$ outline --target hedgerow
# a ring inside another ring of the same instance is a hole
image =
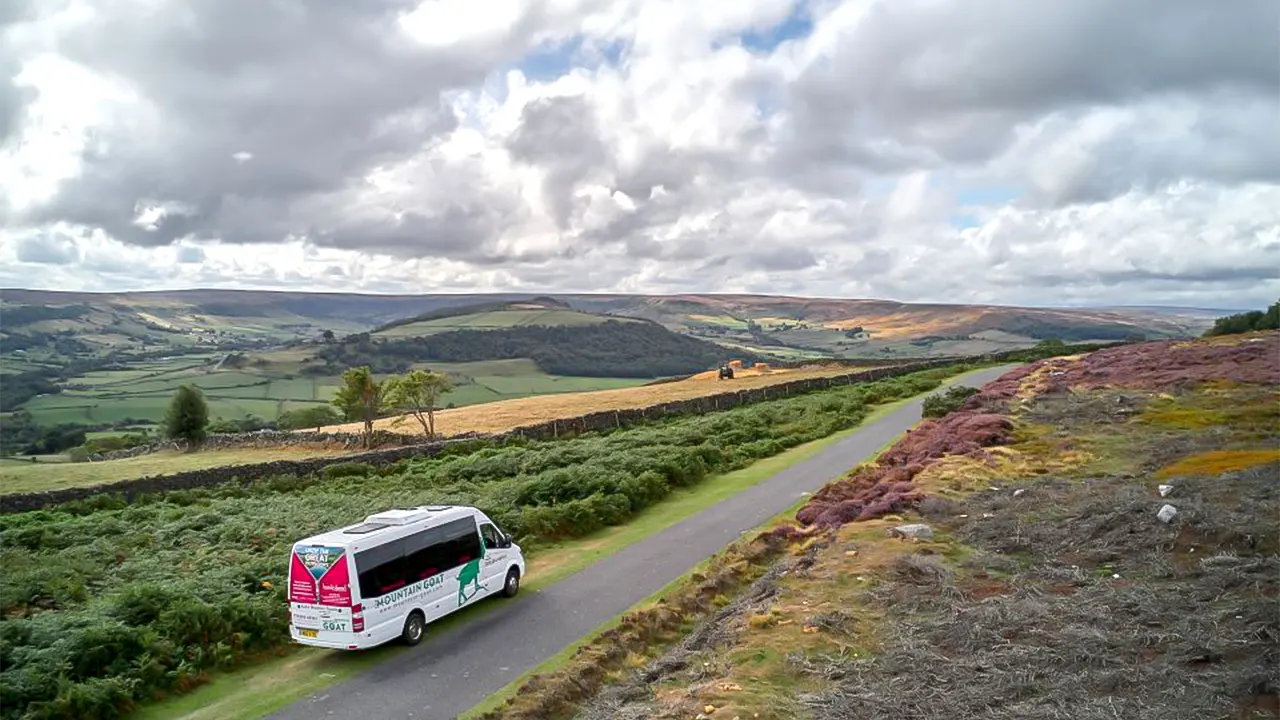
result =
[[[337,465],[316,476],[268,478],[207,488],[152,494],[127,504],[118,498],[100,498],[32,512],[0,516],[0,715],[0,720],[114,719],[140,701],[187,690],[204,680],[207,673],[288,645],[285,579],[290,546],[297,538],[361,520],[365,515],[389,508],[441,503],[477,505],[525,544],[584,535],[623,522],[673,491],[859,423],[871,402],[903,398],[936,388],[948,371],[937,370],[703,415],[557,441],[491,446],[403,463],[391,472],[374,472],[357,464]]]

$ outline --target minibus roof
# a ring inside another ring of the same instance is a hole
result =
[[[380,537],[396,534],[396,530],[407,528],[423,529],[464,517],[474,516],[476,508],[469,506],[430,505],[411,508],[389,510],[369,515],[361,522],[318,534],[296,541],[293,545],[322,545],[348,548],[357,543],[364,547],[376,546]]]

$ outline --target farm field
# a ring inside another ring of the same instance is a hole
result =
[[[862,384],[596,436],[479,450],[469,454],[414,460],[378,475],[357,466],[319,478],[266,478],[250,484],[169,493],[127,506],[92,505],[0,516],[0,538],[6,570],[0,588],[8,660],[0,674],[0,718],[17,718],[34,703],[43,703],[42,717],[52,720],[133,707],[136,702],[192,689],[214,668],[228,668],[287,646],[283,596],[286,550],[294,538],[392,506],[427,503],[474,504],[487,511],[527,547],[582,536],[625,523],[674,492],[857,425],[877,403],[905,398],[937,387],[950,370],[937,370],[875,383]],[[83,662],[100,648],[109,648],[111,662]]]
[[[234,420],[253,416],[270,421],[286,410],[331,400],[341,380],[335,376],[298,375],[297,370],[302,364],[296,352],[286,350],[261,355],[262,364],[249,363],[246,367],[218,369],[222,354],[177,357],[167,361],[142,362],[122,369],[95,371],[67,380],[62,393],[35,397],[22,406],[41,425],[116,423],[131,419],[154,422],[161,420],[175,390],[186,382],[201,388],[209,404],[211,418]],[[542,372],[529,360],[503,360],[452,364],[431,364],[430,369],[448,373],[456,386],[441,402],[459,407],[536,395],[631,387],[646,382],[640,379],[561,377]]]
[[[588,720],[622,717],[863,718],[882,720],[907,717],[1272,718],[1280,698],[1274,679],[1280,623],[1274,601],[1280,589],[1280,498],[1274,485],[1280,462],[1280,334],[1269,337],[1127,347],[1028,366],[986,386],[973,404],[919,426],[879,456],[809,498],[792,517],[736,544],[663,598],[618,619],[619,634],[598,637],[527,684],[509,703],[480,716],[484,720],[572,717]]]
[[[66,462],[63,455],[40,459],[36,462],[14,458],[0,459],[0,495],[89,486],[142,477],[245,464],[341,455],[342,451],[316,447],[293,446],[274,448],[251,448],[184,453],[168,451],[109,461],[77,463]]]
[[[611,319],[627,322],[631,319],[622,317],[612,318],[567,309],[553,308],[545,309],[539,308],[526,310],[518,309],[496,310],[458,316],[418,321],[389,327],[375,332],[375,336],[389,338],[400,338],[422,336],[457,330],[482,330],[541,325],[570,327],[596,325]]]
[[[756,388],[802,379],[848,374],[852,369],[838,366],[824,366],[774,370],[768,374],[757,375],[726,381],[705,377],[636,387],[533,397],[439,411],[436,415],[436,431],[447,436],[470,432],[500,432],[522,426],[609,410],[635,409],[662,403],[683,400],[737,390]],[[362,427],[357,422],[326,428],[331,431],[356,432]],[[395,419],[389,418],[375,422],[375,427],[388,428]]]
[[[540,388],[547,392],[559,382],[562,394],[501,401],[437,411],[437,431],[445,435],[472,432],[501,432],[524,425],[611,409],[625,409],[796,380],[851,372],[850,368],[822,367],[774,370],[765,375],[746,375],[732,381],[717,381],[713,375],[656,385],[607,390],[581,391],[576,387],[590,387],[609,379],[591,378],[548,378]],[[0,464],[0,494],[100,484],[149,475],[194,470],[225,465],[338,454],[321,448],[294,447],[275,449],[253,448],[185,454],[166,453],[92,463],[14,462]],[[491,374],[480,376],[501,389],[504,383],[526,383],[528,376],[519,374],[534,366],[527,361],[493,361],[453,366],[433,365],[436,369],[452,372],[463,367]],[[419,425],[411,421],[393,427],[394,417],[378,421],[375,426],[407,434],[418,431]],[[328,432],[360,432],[361,426],[357,422],[324,428]],[[168,401],[167,396],[158,399],[161,414]],[[633,385],[636,380],[614,380],[619,384]],[[211,408],[220,401],[210,398]]]

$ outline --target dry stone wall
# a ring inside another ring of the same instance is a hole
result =
[[[264,430],[244,433],[210,435],[202,446],[203,450],[324,446],[333,449],[354,450],[364,448],[363,436],[358,433],[331,433]],[[148,445],[91,455],[88,461],[119,460],[164,451],[186,451],[186,443],[175,441],[159,441]],[[378,430],[374,434],[372,447],[399,447],[423,444],[421,436]]]
[[[9,513],[27,511],[101,495],[121,494],[127,503],[140,494],[211,486],[233,481],[248,482],[261,478],[284,475],[304,475],[322,471],[325,467],[340,463],[364,463],[374,466],[385,465],[416,457],[430,457],[455,444],[478,441],[500,443],[513,439],[552,440],[589,432],[629,426],[676,416],[720,411],[751,404],[855,383],[875,381],[954,364],[954,359],[924,361],[824,377],[803,379],[764,387],[729,392],[631,410],[604,411],[517,428],[501,434],[454,437],[434,442],[409,444],[334,457],[279,461],[227,466],[128,480],[96,486],[0,496],[0,512]],[[291,436],[312,437],[299,444],[315,444],[315,434],[286,433]],[[398,439],[383,438],[389,441],[402,442]]]

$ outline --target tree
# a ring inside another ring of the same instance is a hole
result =
[[[327,343],[331,343],[335,341],[335,336],[334,332],[330,329],[325,329],[322,333],[322,337],[323,341]]]
[[[166,436],[173,439],[186,441],[190,447],[198,446],[206,438],[208,421],[208,406],[200,390],[193,385],[182,385],[176,392],[168,408],[163,423]]]
[[[288,410],[280,414],[277,420],[277,427],[282,430],[297,430],[309,428],[319,429],[324,426],[337,424],[344,418],[329,405],[318,405],[298,409]]]
[[[1267,330],[1272,330],[1280,328],[1280,301],[1269,306],[1265,312],[1256,310],[1218,318],[1211,329],[1205,332],[1205,336],[1212,336],[1238,334]]]
[[[394,424],[401,424],[407,417],[412,416],[422,425],[424,433],[430,438],[435,437],[434,415],[440,397],[453,387],[445,374],[421,370],[412,370],[405,375],[391,380],[388,392],[388,406],[404,413]]]
[[[342,374],[343,383],[331,403],[341,410],[348,421],[363,421],[364,442],[366,447],[372,444],[373,422],[384,410],[386,389],[384,381],[376,381],[368,365],[349,369]]]

